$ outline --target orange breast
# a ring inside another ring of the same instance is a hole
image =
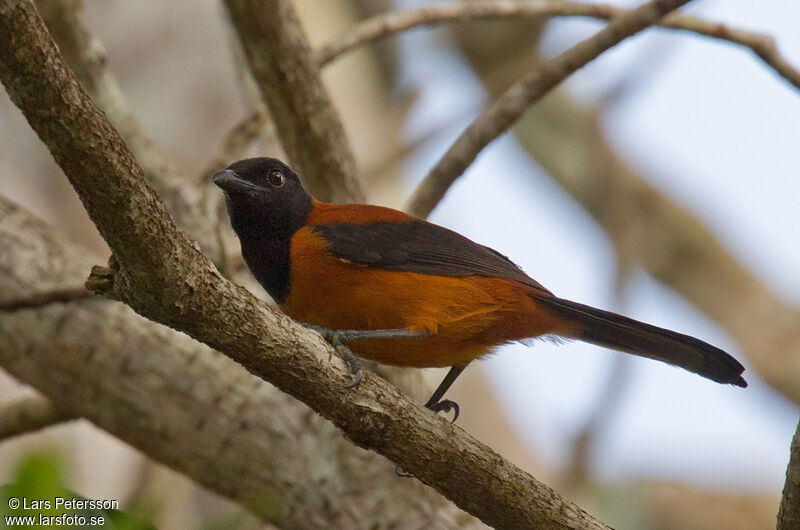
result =
[[[292,238],[290,292],[281,308],[291,317],[303,322],[333,329],[385,329],[406,328],[416,331],[428,331],[430,336],[420,339],[373,339],[353,342],[349,345],[356,355],[383,363],[402,366],[431,367],[461,365],[489,352],[495,346],[512,341],[545,334],[558,330],[560,322],[557,317],[540,307],[528,295],[532,288],[510,280],[474,276],[448,277],[375,269],[346,262],[326,253],[324,240],[306,227],[297,232]]]

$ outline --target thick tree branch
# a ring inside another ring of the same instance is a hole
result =
[[[76,417],[55,408],[50,400],[40,396],[34,396],[20,399],[10,404],[0,407],[0,441],[12,437],[40,430],[46,427],[64,422]]]
[[[397,481],[384,457],[359,449],[342,437],[338,430],[299,402],[245,371],[240,365],[179,333],[144,319],[122,304],[97,298],[0,315],[0,365],[21,380],[43,391],[67,415],[85,418],[150,456],[198,482],[247,506],[259,516],[283,528],[354,528],[359,521],[379,519],[391,527],[406,524],[422,528],[431,517],[469,529],[477,523],[433,491],[414,481]],[[92,260],[84,251],[66,243],[52,229],[0,196],[0,247],[7,251],[0,254],[0,297],[17,298],[42,285],[73,284],[83,280]],[[364,480],[376,489],[364,496]],[[280,492],[275,498],[265,498],[264,492]]]
[[[313,194],[323,200],[338,202],[363,202],[364,194],[356,178],[355,163],[344,133],[344,129],[323,85],[304,32],[289,0],[226,0],[227,7],[252,71],[276,125],[282,143],[291,163],[305,178]]]
[[[54,305],[38,311],[22,311],[0,319],[0,361],[11,373],[41,389],[69,410],[79,414],[151,456],[215,490],[249,506],[258,515],[285,528],[318,528],[323,524],[333,528],[352,528],[360,520],[371,520],[378,515],[389,524],[412,520],[422,526],[431,513],[448,520],[455,515],[443,502],[429,502],[424,511],[414,507],[430,494],[408,481],[396,481],[383,458],[363,452],[342,439],[327,421],[301,411],[302,405],[253,376],[237,364],[182,335],[140,318],[122,305],[96,298],[67,306]],[[43,226],[0,198],[0,242],[22,260],[11,265],[11,274],[0,279],[0,291],[22,292],[50,274],[82,278],[87,265],[86,257],[58,240]],[[359,481],[365,473],[384,493],[365,499]],[[312,442],[305,437],[322,438],[323,443]]]
[[[631,10],[604,4],[587,4],[547,0],[525,0],[521,1],[492,0],[488,1],[454,2],[424,8],[405,11],[395,11],[375,16],[364,21],[338,39],[319,48],[316,52],[317,61],[321,65],[327,64],[356,47],[417,27],[471,20],[489,20],[531,18],[544,16],[585,17],[607,20],[626,14]],[[779,75],[796,87],[800,89],[800,73],[778,50],[774,40],[769,36],[710,22],[688,15],[673,14],[665,17],[657,24],[661,27],[686,31],[713,38],[723,40],[749,48]]]
[[[615,19],[592,37],[581,42],[542,64],[510,87],[477,118],[447,151],[415,191],[409,203],[408,211],[420,217],[426,217],[438,203],[453,183],[467,168],[487,145],[511,126],[532,105],[575,71],[621,41],[659,21],[664,15],[688,2],[690,0],[653,0]]]
[[[786,473],[786,478],[779,510],[777,517],[778,521],[777,530],[791,530],[800,528],[800,422],[791,442],[790,453],[790,458]]]
[[[381,453],[489,524],[509,528],[551,527],[598,528],[603,525],[454,426],[412,402],[380,378],[368,373],[357,389],[344,388],[345,369],[331,370],[332,349],[317,335],[272,310],[245,291],[224,279],[183,233],[179,231],[144,178],[141,170],[110,123],[83,91],[72,72],[66,68],[36,12],[27,0],[9,0],[0,6],[0,75],[11,97],[58,162],[84,202],[88,212],[114,253],[111,269],[97,270],[88,285],[110,297],[121,299],[143,315],[180,330],[222,352],[286,392],[305,402],[343,430],[355,443]]]

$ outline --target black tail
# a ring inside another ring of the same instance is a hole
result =
[[[747,383],[741,375],[745,368],[731,356],[722,350],[698,339],[672,331],[634,320],[620,315],[567,300],[545,295],[534,297],[539,301],[564,318],[580,325],[579,330],[572,338],[640,356],[651,358],[680,367],[717,382],[746,387]]]

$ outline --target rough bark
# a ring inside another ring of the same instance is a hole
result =
[[[790,458],[786,473],[786,479],[781,502],[777,518],[778,519],[777,530],[790,530],[800,528],[800,422],[791,442],[790,453]]]

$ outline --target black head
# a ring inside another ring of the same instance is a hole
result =
[[[234,163],[212,177],[212,182],[223,190],[232,225],[240,239],[283,238],[287,238],[304,225],[312,206],[312,199],[304,189],[297,174],[289,167],[277,159],[261,157],[242,160]]]

